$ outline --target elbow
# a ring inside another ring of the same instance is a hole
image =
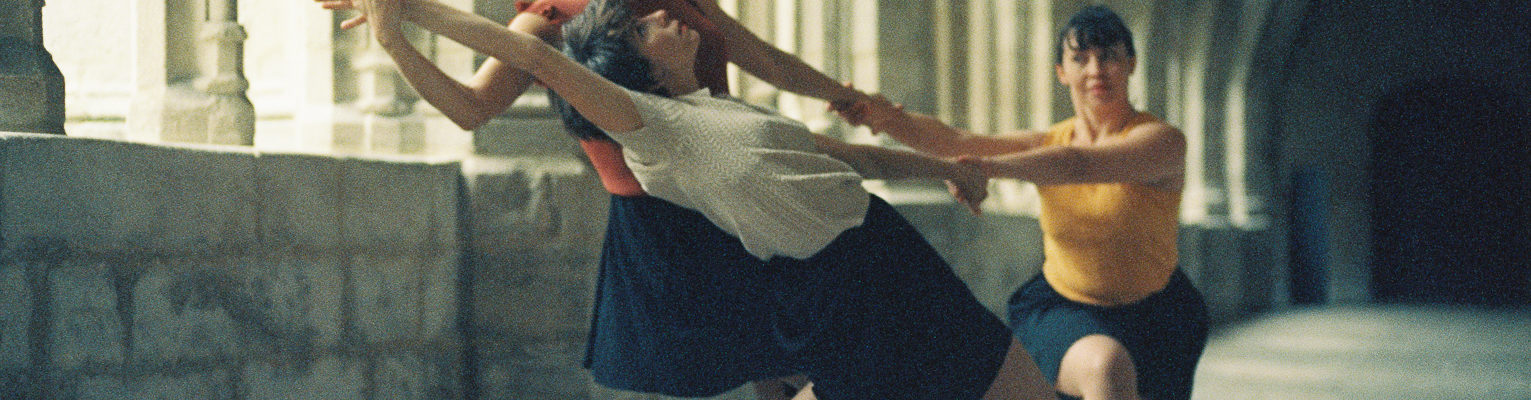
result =
[[[465,131],[473,131],[485,125],[493,116],[492,114],[483,112],[473,112],[469,113],[456,115],[447,114],[448,118],[461,129]]]

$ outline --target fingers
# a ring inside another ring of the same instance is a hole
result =
[[[344,21],[340,24],[340,28],[343,30],[351,29],[366,23],[367,21],[367,15],[359,15]]]
[[[962,189],[958,184],[951,180],[946,180],[945,183],[949,192],[958,202],[962,204],[974,215],[982,215],[981,205],[982,201],[987,197],[986,189],[978,189],[976,194]]]
[[[314,0],[320,7],[327,10],[359,10],[360,8],[351,0]],[[363,14],[343,21],[340,25],[340,29],[347,30],[357,27],[367,22],[367,16]]]
[[[335,10],[351,9],[355,7],[350,0],[314,0],[324,9]]]

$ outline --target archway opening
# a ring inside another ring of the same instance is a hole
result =
[[[1528,112],[1523,90],[1508,88],[1501,82],[1476,81],[1458,76],[1407,83],[1380,99],[1368,135],[1373,146],[1370,169],[1373,249],[1372,294],[1376,300],[1386,302],[1515,305],[1530,304],[1531,268],[1531,223],[1527,216],[1531,206],[1531,159],[1528,147]]]

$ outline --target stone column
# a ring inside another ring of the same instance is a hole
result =
[[[237,0],[207,0],[208,16],[199,30],[198,45],[198,60],[201,77],[195,80],[193,86],[212,100],[207,107],[207,142],[217,144],[240,145],[252,145],[254,133],[254,109],[246,94],[249,84],[243,73],[243,44],[248,35],[237,21]]]
[[[43,47],[41,16],[42,0],[22,0],[0,3],[0,131],[13,131],[63,134],[64,108],[64,86],[63,77],[51,56]]]
[[[236,0],[136,0],[134,9],[137,37],[134,103],[128,115],[128,138],[140,141],[252,145],[254,129],[254,109],[245,94],[248,84],[243,75],[242,45],[246,37],[244,29],[236,21]]]

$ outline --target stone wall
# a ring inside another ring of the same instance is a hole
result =
[[[257,153],[240,149],[156,146],[55,136],[1,135],[0,238],[0,398],[43,399],[195,398],[200,399],[349,398],[462,398],[462,336],[459,327],[458,165]]]
[[[0,399],[124,399],[185,397],[201,399],[668,399],[600,388],[581,367],[608,196],[583,160],[556,154],[510,158],[472,157],[459,162],[263,153],[240,147],[154,145],[48,135],[0,133]],[[937,248],[985,305],[999,314],[1012,290],[1037,272],[1042,260],[1040,234],[1034,216],[994,209],[973,217],[937,189],[872,184]],[[1217,319],[1228,319],[1247,309],[1268,306],[1273,275],[1259,259],[1260,233],[1185,225],[1182,230],[1182,265],[1206,295]],[[711,400],[751,400],[747,386]]]

